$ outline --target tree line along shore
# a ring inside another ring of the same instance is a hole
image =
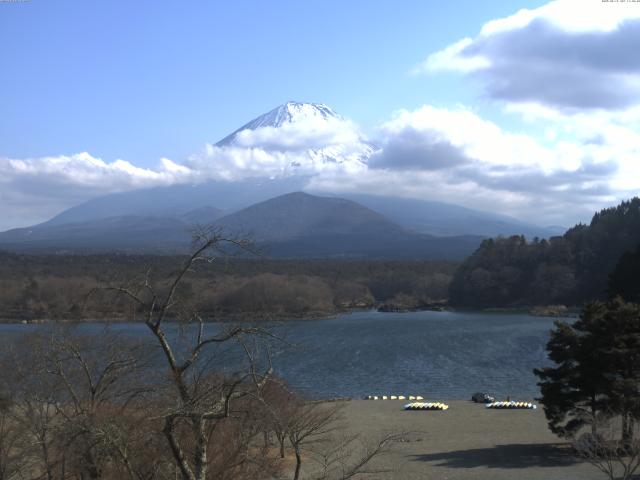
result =
[[[304,318],[328,316],[357,309],[383,308],[405,310],[439,306],[446,302],[449,287],[458,264],[453,262],[435,261],[299,260],[234,259],[202,265],[180,287],[182,297],[209,318],[218,320]],[[183,257],[105,254],[101,255],[31,255],[0,252],[0,312],[3,321],[91,320],[133,320],[136,312],[125,307],[126,301],[108,292],[93,290],[102,287],[136,281],[148,275],[155,287],[161,290],[166,287],[176,267],[183,261]]]

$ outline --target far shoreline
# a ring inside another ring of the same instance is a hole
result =
[[[381,308],[389,304],[381,303],[370,308],[355,308],[340,310],[332,312],[307,312],[303,314],[279,314],[257,315],[253,313],[218,314],[214,316],[226,318],[217,318],[210,316],[204,323],[284,323],[296,321],[305,321],[328,320],[357,313],[394,314],[407,314],[425,312],[443,313],[448,312],[457,313],[476,313],[506,315],[511,314],[545,318],[577,318],[581,310],[577,307],[554,306],[512,307],[489,307],[485,308],[463,307],[456,307],[445,305],[405,308]],[[145,321],[129,318],[116,317],[110,318],[61,319],[57,318],[36,318],[25,316],[15,318],[0,318],[0,324],[42,325],[47,324],[79,324],[90,323],[94,324],[143,323]],[[167,319],[167,323],[177,323],[175,319]]]

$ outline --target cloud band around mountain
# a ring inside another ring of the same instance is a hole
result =
[[[303,176],[310,179],[308,187],[317,191],[374,193],[433,199],[516,214],[536,205],[536,216],[563,223],[560,216],[576,204],[588,211],[608,200],[616,199],[611,183],[619,174],[619,164],[611,159],[625,152],[613,149],[608,135],[582,143],[561,138],[548,146],[525,134],[510,132],[464,108],[446,109],[427,105],[412,111],[401,111],[377,129],[378,151],[371,151],[367,161],[363,161],[362,137],[350,134],[344,138],[353,140],[333,143],[322,149],[300,150],[300,142],[287,149],[285,141],[277,143],[278,148],[207,145],[182,164],[164,158],[155,169],[140,168],[121,160],[107,163],[86,153],[71,156],[21,160],[0,159],[0,175],[3,186],[3,208],[8,211],[18,211],[49,204],[46,214],[97,195],[132,189],[213,180],[236,181],[252,177],[278,177]],[[275,131],[269,131],[270,141],[274,141]]]

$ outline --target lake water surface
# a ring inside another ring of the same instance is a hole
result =
[[[291,321],[273,326],[274,331],[287,339],[288,346],[278,347],[273,356],[274,369],[278,375],[288,380],[291,385],[313,397],[416,394],[432,399],[466,399],[479,390],[502,396],[526,399],[538,396],[539,392],[532,369],[550,364],[544,351],[554,319],[515,314],[428,311],[407,313],[359,312],[321,320]],[[14,325],[0,325],[0,336],[7,342],[38,326]],[[149,335],[144,324],[120,323],[110,327],[128,335],[139,336]],[[80,326],[85,332],[100,334],[104,328],[100,323]]]

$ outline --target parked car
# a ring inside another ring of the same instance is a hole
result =
[[[494,397],[486,393],[480,392],[476,392],[478,393],[473,394],[472,399],[473,402],[478,403],[491,403],[495,401]]]

